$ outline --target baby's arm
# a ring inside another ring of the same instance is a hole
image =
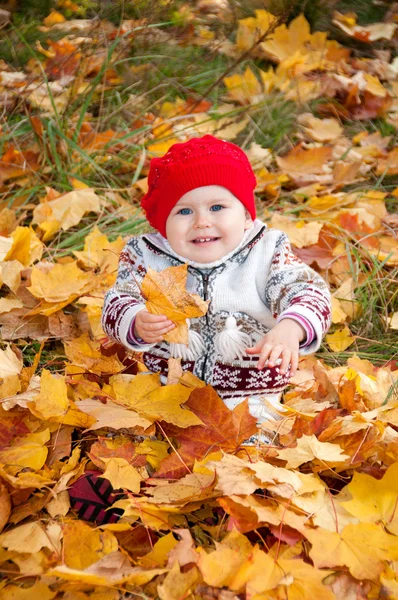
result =
[[[273,366],[277,358],[282,359],[280,369],[281,373],[285,373],[291,363],[290,373],[293,377],[297,367],[299,351],[303,354],[314,352],[319,348],[323,336],[329,327],[331,314],[330,293],[323,278],[292,253],[287,236],[281,232],[276,243],[271,267],[265,286],[265,303],[270,309],[277,323],[255,346],[247,350],[248,354],[260,354],[258,368],[262,370],[268,359],[268,365]]]

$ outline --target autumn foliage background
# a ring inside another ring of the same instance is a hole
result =
[[[257,2],[227,0],[112,2],[60,0],[38,7],[28,2],[1,4],[0,75],[0,399],[0,599],[114,600],[137,597],[170,600],[398,599],[398,295],[397,291],[398,107],[398,8],[396,3],[281,0]],[[288,234],[295,253],[327,279],[333,295],[333,324],[318,355],[303,359],[284,396],[284,419],[268,426],[276,444],[243,449],[240,444],[257,429],[245,403],[230,413],[210,387],[171,364],[168,386],[161,386],[157,375],[144,375],[139,355],[132,357],[106,339],[99,323],[104,294],[115,280],[119,253],[129,236],[148,230],[139,206],[151,157],[163,154],[172,144],[207,132],[236,143],[246,150],[257,176],[258,217]],[[100,470],[118,492],[119,523],[97,526],[80,521],[70,507],[68,488],[88,469]]]

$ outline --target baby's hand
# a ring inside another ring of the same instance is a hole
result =
[[[288,370],[290,363],[290,376],[294,376],[298,367],[299,345],[305,336],[305,332],[299,323],[292,319],[283,319],[259,341],[256,345],[251,348],[246,349],[246,353],[255,355],[259,353],[260,357],[257,366],[259,370],[263,369],[265,365],[273,367],[277,359],[281,357],[282,361],[279,370],[280,374],[285,374]]]
[[[146,310],[142,310],[135,316],[135,323],[134,332],[137,337],[139,337],[149,344],[157,343],[163,341],[163,336],[170,331],[175,328],[175,324],[164,315],[157,315],[150,313]]]

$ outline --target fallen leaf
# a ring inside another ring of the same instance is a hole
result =
[[[159,273],[149,268],[147,273],[142,283],[142,293],[146,300],[146,306],[149,312],[154,314],[165,315],[176,324],[176,329],[164,336],[165,341],[176,343],[188,344],[188,328],[187,319],[203,316],[207,312],[208,302],[203,301],[197,294],[191,294],[186,291],[187,269],[188,265],[185,264],[177,267],[170,267],[160,272]]]

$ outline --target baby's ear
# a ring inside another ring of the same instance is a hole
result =
[[[251,228],[253,221],[251,216],[247,209],[245,209],[245,227],[244,229],[245,231]]]

